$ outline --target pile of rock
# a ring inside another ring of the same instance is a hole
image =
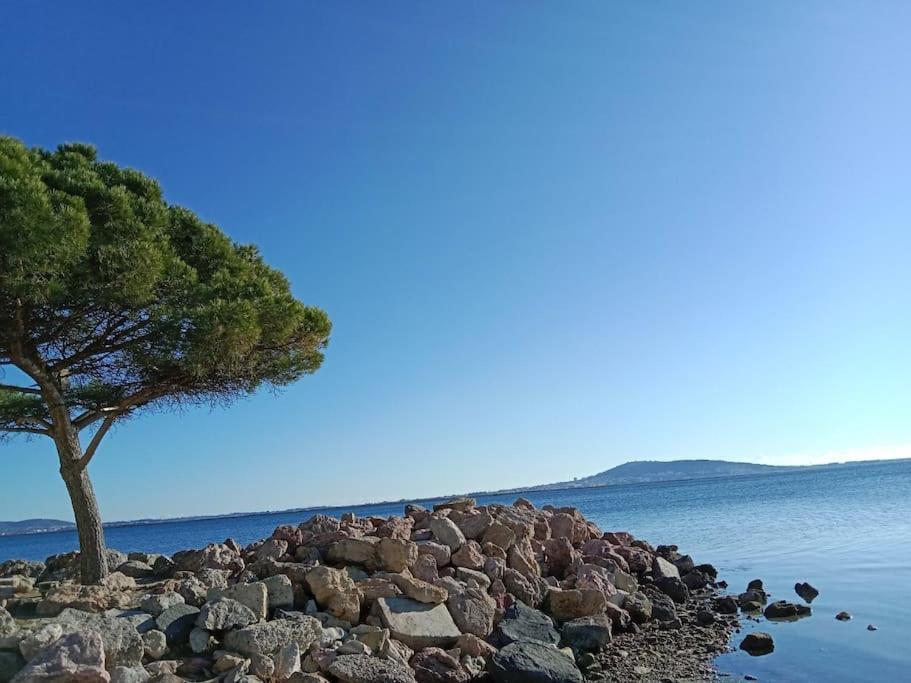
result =
[[[703,608],[693,618],[684,606],[694,598],[714,600],[715,569],[679,553],[674,545],[653,547],[625,532],[604,532],[573,508],[536,507],[522,498],[513,505],[476,506],[474,499],[456,499],[430,509],[409,505],[402,517],[315,516],[298,526],[282,525],[270,537],[242,548],[232,541],[166,555],[110,553],[113,572],[100,587],[78,585],[75,554],[50,558],[45,565],[0,566],[0,574],[15,574],[19,593],[8,592],[7,606],[17,618],[0,607],[0,680],[159,681],[199,680],[376,683],[454,683],[483,678],[497,682],[530,681],[577,681],[607,677],[598,660],[616,634],[680,629],[687,620],[704,627],[718,619],[737,620]]]

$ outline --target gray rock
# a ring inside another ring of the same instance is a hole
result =
[[[222,631],[247,626],[259,620],[250,608],[233,599],[222,597],[206,602],[199,611],[195,622],[197,627],[211,631]]]
[[[62,625],[66,633],[83,632],[89,630],[96,631],[101,635],[106,665],[110,669],[120,666],[132,667],[141,664],[144,649],[141,635],[130,620],[109,614],[93,614],[73,609],[67,608],[56,618],[56,622]]]
[[[290,677],[301,670],[301,651],[299,646],[295,643],[291,643],[282,647],[274,657],[274,678],[281,681]]]
[[[152,594],[144,596],[140,603],[141,609],[156,617],[170,607],[179,604],[184,604],[185,600],[183,596],[175,592],[168,592],[160,594]]]
[[[394,662],[364,655],[343,655],[336,658],[328,669],[329,673],[345,683],[415,683],[415,679],[410,668]]]
[[[117,666],[111,673],[111,683],[145,683],[151,679],[150,675],[142,666],[130,667]]]
[[[117,571],[129,577],[136,579],[144,579],[154,577],[154,570],[150,565],[144,562],[136,560],[129,560],[117,567]]]
[[[625,597],[621,608],[626,609],[633,621],[639,624],[645,623],[652,618],[652,603],[646,595],[640,592],[636,592]]]
[[[14,651],[0,650],[0,683],[7,683],[27,664],[18,651]]]
[[[245,584],[237,584],[224,588],[215,587],[207,590],[207,600],[213,600],[220,597],[230,598],[250,608],[258,620],[262,620],[266,618],[268,610],[268,590],[263,581]]]
[[[267,592],[267,606],[270,611],[275,609],[292,608],[294,604],[294,595],[292,583],[288,576],[281,574],[277,574],[262,581],[266,588]]]
[[[19,650],[26,661],[30,661],[42,650],[50,645],[63,636],[64,630],[60,624],[54,623],[48,623],[25,636],[19,643]]]
[[[560,635],[554,627],[554,622],[549,616],[520,602],[507,609],[495,632],[495,641],[501,647],[520,641],[537,642],[556,647],[560,640]]]
[[[105,669],[105,654],[101,635],[97,632],[88,630],[81,632],[68,634],[56,640],[53,645],[44,649],[11,679],[16,683],[69,682],[76,683],[109,683],[110,675]]]
[[[393,638],[399,640],[412,649],[418,650],[427,647],[450,647],[461,634],[445,605],[441,604],[435,605],[420,602],[404,597],[393,597],[376,600],[375,607],[383,626],[389,629]]]
[[[496,602],[482,588],[468,588],[460,591],[451,591],[447,600],[446,605],[454,622],[461,633],[469,633],[485,639],[493,630],[494,618],[496,610]]]
[[[583,677],[572,658],[555,648],[536,642],[515,642],[503,648],[493,655],[488,663],[488,672],[495,683],[582,683]]]
[[[142,638],[144,649],[144,653],[149,659],[156,660],[164,656],[167,650],[167,643],[165,634],[161,630],[154,629],[142,634]]]
[[[188,638],[191,651],[195,654],[202,654],[210,652],[217,646],[218,642],[208,631],[202,628],[196,627],[191,630]]]
[[[652,566],[652,573],[655,580],[666,578],[673,578],[680,579],[680,574],[678,568],[673,564],[662,557],[655,555]]]
[[[322,629],[319,620],[308,616],[302,616],[296,620],[282,619],[255,624],[241,629],[228,632],[224,640],[225,648],[249,656],[256,654],[271,654],[277,652],[284,646],[290,643],[295,643],[303,650],[307,650],[311,644],[319,640]]]
[[[438,542],[449,547],[453,551],[458,550],[466,540],[462,532],[454,522],[447,517],[432,517],[429,522],[430,529],[433,536]]]
[[[577,619],[564,623],[562,629],[561,646],[571,648],[575,651],[596,651],[610,644],[612,640],[612,625],[610,619],[605,615],[596,615]]]
[[[168,645],[173,647],[187,642],[190,631],[194,628],[197,617],[200,611],[198,608],[184,604],[177,604],[165,610],[156,620],[157,628],[165,633]]]

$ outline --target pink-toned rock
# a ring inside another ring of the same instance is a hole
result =
[[[398,573],[412,566],[418,558],[418,547],[414,542],[399,538],[383,537],[378,544],[378,555],[380,564],[386,571]]]
[[[306,577],[306,581],[318,604],[334,616],[356,625],[360,619],[360,591],[348,574],[344,571],[324,566],[318,566],[310,571]]]
[[[393,597],[402,595],[402,591],[393,583],[388,578],[378,577],[372,577],[356,581],[356,585],[363,597],[364,602],[371,603],[380,598],[385,597]]]
[[[572,545],[568,539],[564,538],[549,538],[543,542],[545,558],[547,565],[550,574],[559,577],[564,576],[567,569],[572,563],[574,558],[574,550]]]
[[[448,546],[428,540],[429,541],[421,541],[417,542],[418,550],[418,554],[429,554],[433,556],[439,568],[446,566],[450,563],[452,552]]]
[[[504,572],[502,579],[507,591],[512,594],[519,600],[533,607],[537,607],[541,600],[541,593],[536,583],[532,582],[520,573],[514,569],[508,568]]]
[[[579,589],[589,589],[598,591],[603,594],[606,599],[618,593],[614,585],[611,576],[607,570],[599,566],[591,564],[583,564],[576,571],[575,587]]]
[[[531,546],[530,540],[526,537],[515,543],[509,550],[507,554],[507,566],[516,570],[530,580],[540,575],[540,569]]]
[[[494,521],[488,528],[483,535],[482,540],[485,545],[489,543],[497,546],[506,551],[515,543],[516,535],[512,528],[498,521]]]
[[[456,645],[463,654],[473,657],[480,657],[487,659],[497,651],[495,647],[478,637],[470,633],[461,635],[457,641]]]
[[[646,551],[640,548],[628,546],[615,546],[613,549],[618,556],[623,558],[628,565],[624,571],[637,573],[647,571],[651,565],[652,556]]]
[[[462,683],[470,680],[470,675],[461,665],[458,660],[439,648],[431,647],[417,652],[411,659],[411,666],[414,670],[416,680],[420,683]]]
[[[552,589],[547,593],[546,606],[547,611],[558,623],[582,617],[605,613],[607,601],[604,595],[599,590],[579,589],[568,590]]]
[[[410,540],[412,531],[414,526],[414,520],[409,517],[391,517],[376,528],[376,536],[383,537]]]
[[[408,597],[418,602],[430,604],[437,604],[445,602],[448,596],[447,590],[416,578],[399,574],[392,574],[389,577],[396,586]]]
[[[474,570],[482,570],[485,559],[480,546],[476,541],[468,540],[455,552],[451,555],[451,564],[457,567],[462,567]]]
[[[412,573],[416,578],[432,583],[436,581],[439,577],[439,570],[434,556],[430,554],[420,554],[411,569]]]

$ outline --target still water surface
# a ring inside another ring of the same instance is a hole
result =
[[[740,652],[720,656],[717,666],[736,680],[749,673],[763,681],[911,681],[911,460],[761,475],[525,494],[534,504],[574,505],[605,530],[627,530],[656,544],[674,542],[700,562],[714,563],[735,593],[743,590],[751,578],[762,578],[773,599],[797,599],[792,587],[796,581],[809,581],[822,592],[813,604],[813,617],[790,623],[746,623],[745,630],[758,627],[771,633],[776,641],[773,654],[755,658]],[[108,545],[125,551],[140,550],[169,553],[233,537],[243,544],[268,535],[277,524],[299,522],[318,511],[337,515],[348,508],[363,516],[401,514],[401,503],[290,513],[275,513],[116,527],[107,530]],[[77,548],[74,532],[0,537],[0,561],[13,557],[35,559]],[[511,502],[515,495],[482,496],[478,502]],[[839,622],[833,616],[843,609],[853,614],[853,621]],[[868,631],[867,624],[874,624],[878,630]]]

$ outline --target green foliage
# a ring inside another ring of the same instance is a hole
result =
[[[263,384],[282,386],[320,368],[331,325],[326,313],[295,300],[285,276],[266,265],[255,247],[236,245],[215,226],[204,222],[187,209],[165,203],[158,183],[137,171],[97,160],[94,148],[80,144],[61,145],[55,152],[27,148],[14,138],[0,137],[0,364],[15,364],[16,347],[41,366],[61,389],[70,409],[89,413],[113,408],[127,412],[151,403],[222,400],[255,390]],[[35,396],[0,389],[0,430],[31,418],[47,419]]]

